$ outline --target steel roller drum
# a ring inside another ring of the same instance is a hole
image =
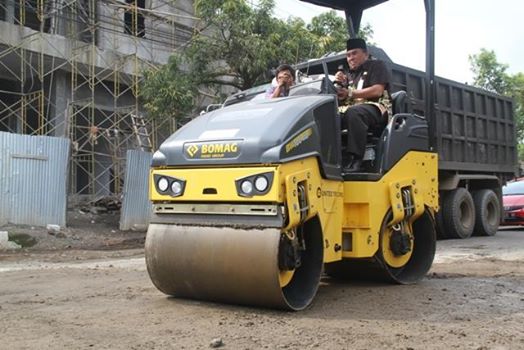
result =
[[[156,287],[166,294],[180,297],[239,304],[243,304],[285,309],[298,310],[305,308],[312,300],[318,287],[318,280],[320,273],[310,273],[306,265],[304,276],[311,288],[305,288],[299,283],[291,283],[282,289],[279,282],[278,250],[281,233],[279,229],[274,228],[245,230],[228,227],[216,227],[151,224],[148,229],[145,247],[146,263],[150,277]]]

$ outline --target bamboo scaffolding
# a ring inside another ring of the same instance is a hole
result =
[[[8,87],[0,89],[0,130],[31,135],[46,135],[70,138],[72,145],[70,164],[70,194],[86,196],[92,199],[109,194],[122,194],[126,150],[139,148],[147,149],[137,136],[133,121],[140,117],[144,122],[141,130],[147,130],[153,150],[165,136],[158,131],[174,130],[175,121],[169,118],[153,123],[146,119],[139,98],[143,69],[158,66],[158,57],[164,57],[185,45],[190,38],[192,30],[178,21],[198,20],[190,14],[174,10],[173,1],[147,1],[148,6],[139,6],[139,1],[97,0],[9,0],[0,3],[0,13],[4,14],[4,20],[19,28],[13,35],[0,38],[0,77],[9,81]],[[131,23],[125,23],[124,17],[131,15]],[[145,35],[138,33],[145,28]]]

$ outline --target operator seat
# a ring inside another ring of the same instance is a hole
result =
[[[402,113],[408,113],[408,107],[406,102],[407,96],[407,92],[402,90],[396,92],[391,94],[392,109],[393,115],[389,116],[388,119],[389,121],[395,114]],[[368,143],[375,143],[376,145],[377,140],[381,135],[384,129],[385,128],[378,128],[368,132],[367,136],[368,140],[367,144]],[[341,130],[342,137],[347,137],[348,130],[346,129]]]
[[[366,150],[372,147],[373,151],[373,155],[374,155],[376,146],[381,138],[384,131],[387,126],[392,119],[396,114],[403,113],[407,113],[408,108],[406,103],[407,93],[406,91],[401,90],[391,94],[392,111],[392,115],[388,117],[388,123],[385,124],[383,128],[377,128],[368,132]],[[366,157],[364,155],[364,160]],[[370,159],[373,160],[374,158]]]
[[[389,122],[393,117],[395,115],[399,113],[407,113],[408,108],[406,103],[407,93],[406,91],[401,90],[391,94],[392,111],[392,115],[388,117],[388,122],[381,128],[377,128],[369,131],[367,135],[367,144],[376,144],[381,136],[385,128]]]
[[[391,94],[392,106],[393,115],[400,113],[408,113],[408,107],[406,102],[407,96],[407,92],[402,90],[401,90]],[[390,116],[390,118],[388,119],[390,119],[394,116]]]
[[[377,170],[376,168],[375,159],[380,151],[376,148],[382,138],[388,124],[385,124],[383,128],[376,128],[368,131],[366,145],[366,150],[363,159],[363,171],[368,172],[373,172]],[[394,115],[401,113],[408,113],[407,95],[406,91],[401,90],[391,94],[392,111],[392,115],[388,117],[388,123],[392,119]],[[346,154],[344,147],[346,143],[344,139],[347,137],[348,129],[341,130],[342,138],[342,157],[344,158]]]

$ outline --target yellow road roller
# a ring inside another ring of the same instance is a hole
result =
[[[184,126],[164,142],[153,156],[149,190],[153,208],[145,246],[147,269],[154,285],[166,294],[178,297],[291,310],[302,310],[312,302],[323,274],[339,279],[357,275],[383,278],[395,283],[408,284],[416,282],[425,276],[433,261],[436,243],[434,218],[438,205],[437,155],[428,146],[428,126],[426,120],[414,114],[397,113],[391,119],[383,133],[367,146],[373,156],[365,159],[363,171],[343,175],[341,168],[343,149],[336,95],[329,93],[329,79],[325,77],[294,86],[289,97],[270,100],[256,98],[227,106],[200,116]]]

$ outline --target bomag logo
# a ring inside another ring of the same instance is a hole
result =
[[[186,151],[190,157],[194,157],[199,150],[199,147],[197,145],[193,144],[188,147],[187,147]]]
[[[238,156],[240,152],[240,146],[238,140],[233,142],[213,142],[191,143],[185,145],[185,149],[186,157],[193,159],[225,158],[234,158]]]

